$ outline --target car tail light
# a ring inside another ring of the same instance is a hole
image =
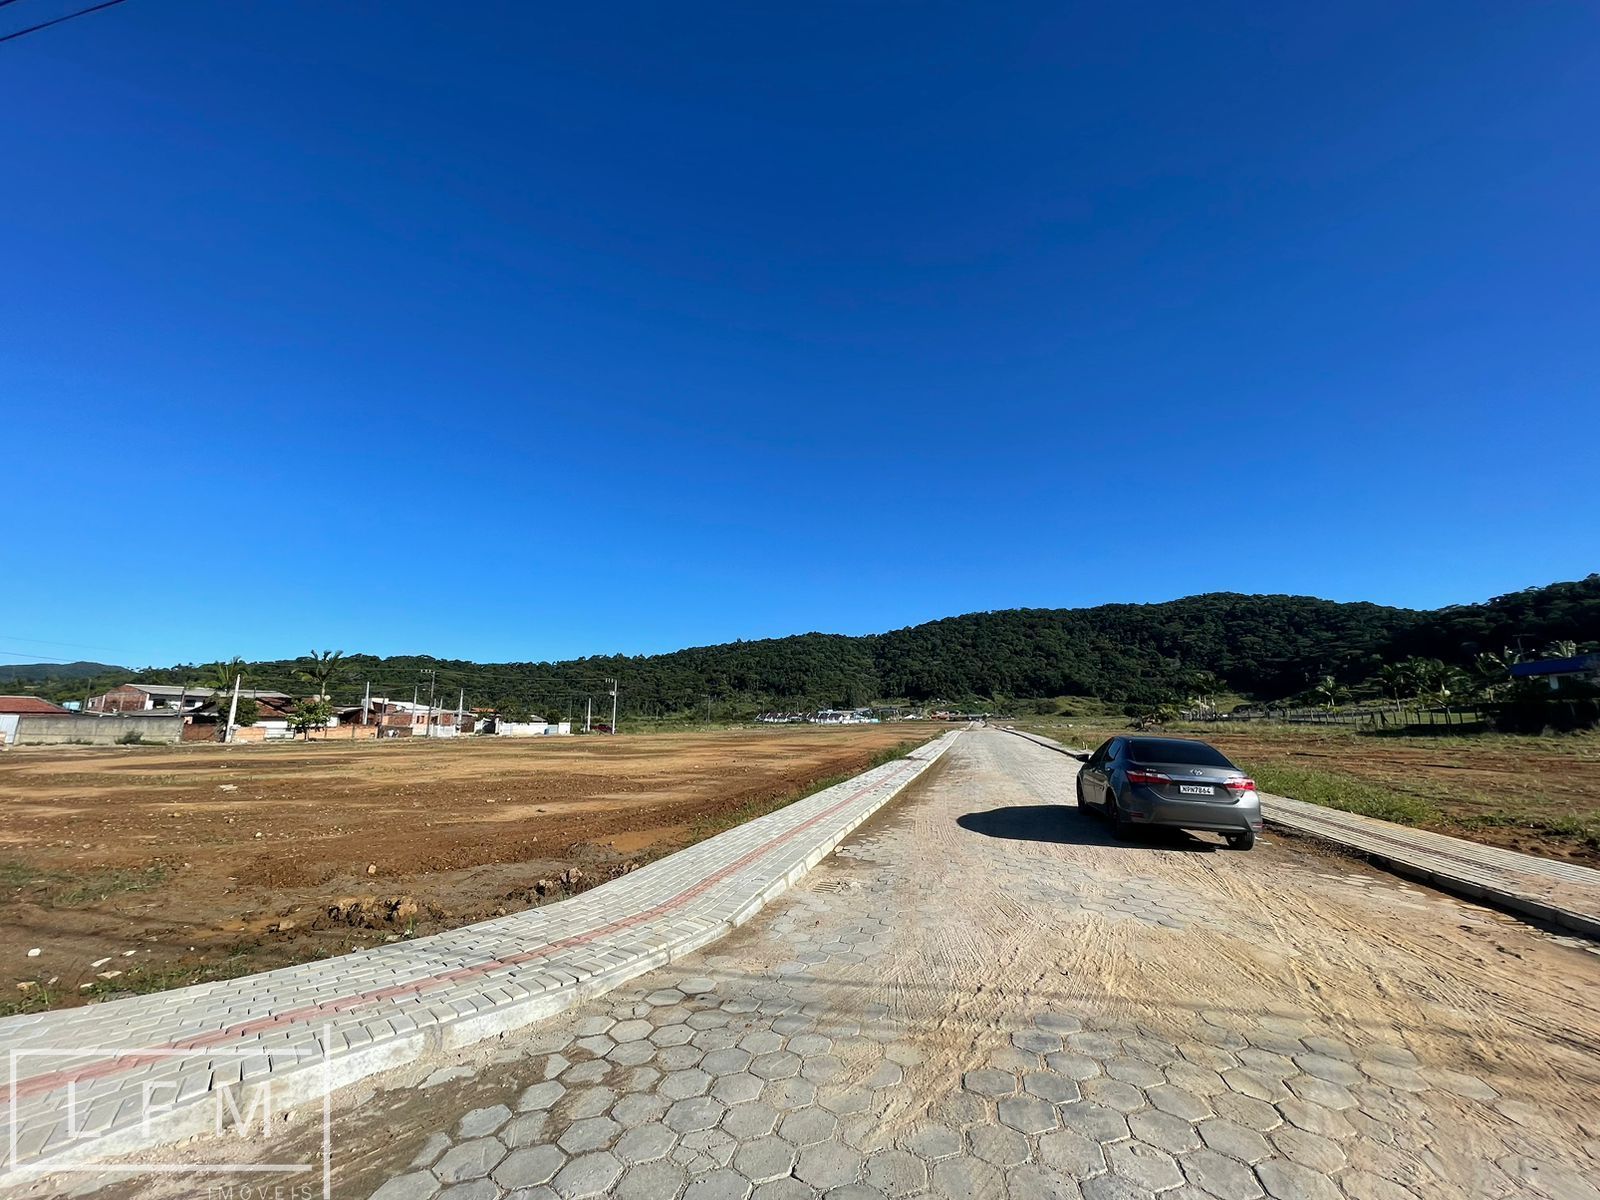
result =
[[[1137,767],[1129,767],[1126,773],[1129,784],[1150,785],[1172,782],[1171,777],[1164,773],[1152,771]]]
[[[1244,777],[1235,777],[1225,781],[1225,787],[1231,791],[1239,792],[1254,791],[1256,785],[1252,779]]]

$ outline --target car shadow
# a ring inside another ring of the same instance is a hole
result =
[[[1024,805],[963,814],[956,823],[965,830],[998,839],[1095,846],[1119,849],[1158,848],[1185,852],[1208,853],[1222,849],[1222,844],[1201,840],[1183,830],[1164,827],[1141,828],[1127,841],[1117,839],[1106,821],[1089,811],[1074,806],[1052,805]]]

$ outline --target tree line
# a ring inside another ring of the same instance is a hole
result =
[[[558,716],[576,712],[585,696],[602,697],[608,679],[617,679],[627,715],[663,717],[705,711],[709,700],[725,716],[771,708],[854,707],[883,699],[926,703],[1083,696],[1139,707],[1191,702],[1200,694],[1231,694],[1262,703],[1294,698],[1333,703],[1351,695],[1450,694],[1472,677],[1505,685],[1511,656],[1534,656],[1553,646],[1588,651],[1600,643],[1600,574],[1582,580],[1526,589],[1482,603],[1425,611],[1296,596],[1213,593],[1153,604],[1116,604],[1077,609],[1022,609],[966,614],[891,632],[857,637],[817,633],[700,647],[647,656],[599,656],[559,662],[477,663],[420,656],[343,655],[325,651],[295,659],[245,664],[182,665],[69,679],[42,679],[35,691],[63,700],[128,681],[215,684],[242,666],[250,686],[354,704],[369,683],[374,694],[426,697],[430,684],[440,705],[453,708],[463,689],[471,706]]]

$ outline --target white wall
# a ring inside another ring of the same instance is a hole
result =
[[[496,727],[496,736],[528,737],[533,736],[544,736],[547,726],[543,721],[535,722],[522,722],[498,721]]]

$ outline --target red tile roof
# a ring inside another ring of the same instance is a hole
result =
[[[0,714],[60,714],[69,713],[66,709],[37,697],[27,696],[0,696]]]

